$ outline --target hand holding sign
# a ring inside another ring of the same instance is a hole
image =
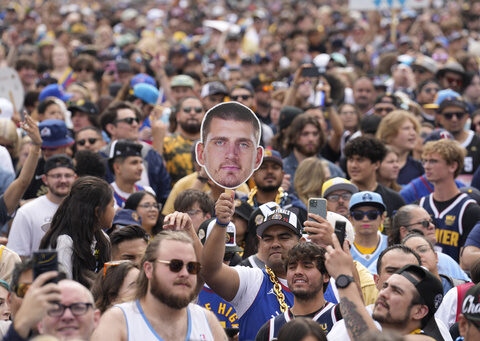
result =
[[[218,185],[227,189],[234,189],[249,179],[252,174],[261,164],[263,157],[263,149],[260,145],[261,125],[255,114],[247,107],[237,102],[225,102],[215,106],[206,113],[202,122],[201,131],[201,141],[197,143],[196,148],[197,161],[200,166],[204,167],[210,179]]]

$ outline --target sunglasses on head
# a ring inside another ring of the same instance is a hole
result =
[[[183,268],[184,264],[185,265],[188,273],[192,275],[195,275],[199,273],[201,268],[201,264],[198,262],[189,262],[185,264],[183,260],[177,259],[173,259],[169,261],[160,260],[156,260],[157,263],[165,264],[169,266],[170,271],[176,273],[180,272]]]
[[[132,262],[129,260],[121,260],[117,261],[112,261],[104,263],[103,276],[104,277],[105,277],[108,269],[112,267],[114,267],[127,262]]]
[[[124,122],[130,125],[132,125],[134,121],[135,122],[138,124],[139,123],[139,119],[135,117],[127,117],[129,118],[119,119],[115,120],[115,123],[122,122]]]
[[[13,290],[15,293],[17,297],[22,298],[25,296],[32,283],[19,283]]]
[[[84,146],[88,140],[88,143],[92,145],[95,144],[98,139],[99,138],[88,138],[86,139],[81,139],[77,141],[77,144],[81,146]]]
[[[183,111],[189,113],[193,110],[194,112],[198,114],[202,112],[203,110],[203,108],[201,107],[192,107],[188,106],[183,108]]]
[[[252,95],[241,95],[233,96],[232,94],[231,99],[235,101],[236,101],[241,98],[242,100],[246,100],[252,97],[250,96]]]
[[[368,211],[353,211],[349,214],[353,217],[354,220],[361,221],[365,216],[369,219],[367,220],[375,220],[383,213],[377,210],[370,210]]]
[[[463,118],[466,114],[465,112],[446,112],[441,114],[448,120],[451,120],[455,115],[458,120],[459,120]]]

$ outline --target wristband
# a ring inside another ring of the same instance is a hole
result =
[[[216,224],[222,227],[226,227],[230,224],[228,223],[222,223],[218,221],[218,218],[216,218]]]

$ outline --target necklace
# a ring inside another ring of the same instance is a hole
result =
[[[250,206],[254,207],[258,207],[258,205],[255,199],[255,196],[258,190],[257,186],[253,187],[248,196],[247,202]],[[279,187],[278,192],[278,193],[275,198],[275,204],[276,202],[279,206],[281,202],[286,193],[284,191],[282,187]]]
[[[280,306],[280,310],[282,313],[288,310],[288,306],[285,301],[285,297],[282,291],[281,286],[277,278],[272,269],[265,265],[265,269],[267,273],[269,276],[270,281],[274,284],[273,289]]]

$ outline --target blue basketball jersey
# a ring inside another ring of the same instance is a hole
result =
[[[320,324],[321,327],[326,335],[332,329],[333,325],[337,322],[337,318],[335,315],[335,309],[336,305],[332,303],[327,302],[324,308],[312,317],[312,320]],[[269,340],[272,340],[277,337],[280,329],[283,325],[294,319],[293,313],[289,310],[269,320]]]
[[[388,244],[388,237],[378,232],[380,239],[376,249],[370,254],[362,254],[357,248],[353,242],[350,251],[353,259],[357,261],[363,265],[368,268],[377,260],[380,254],[383,250],[387,248]]]
[[[209,288],[209,287],[205,285],[199,294],[197,302],[198,305],[202,306],[211,311],[215,314],[223,328],[238,328],[239,326],[236,311],[232,305],[224,300]]]
[[[463,233],[463,228],[462,221],[465,209],[470,204],[476,202],[466,194],[463,193],[458,196],[456,200],[441,212],[438,211],[433,199],[433,194],[428,195],[420,200],[419,205],[425,209],[431,216],[434,222],[437,242],[436,245],[442,252],[451,256],[455,261],[459,262],[459,252],[461,245],[459,245],[460,238]]]
[[[269,276],[263,269],[262,271],[264,276],[263,279],[262,284],[253,302],[246,312],[240,317],[239,321],[240,323],[239,340],[255,340],[256,335],[263,324],[273,317],[274,317],[281,313],[280,306],[273,288],[273,284],[270,280]],[[282,291],[285,296],[285,303],[290,307],[292,306],[294,300],[293,295],[289,290],[289,289],[280,283],[282,288]]]

